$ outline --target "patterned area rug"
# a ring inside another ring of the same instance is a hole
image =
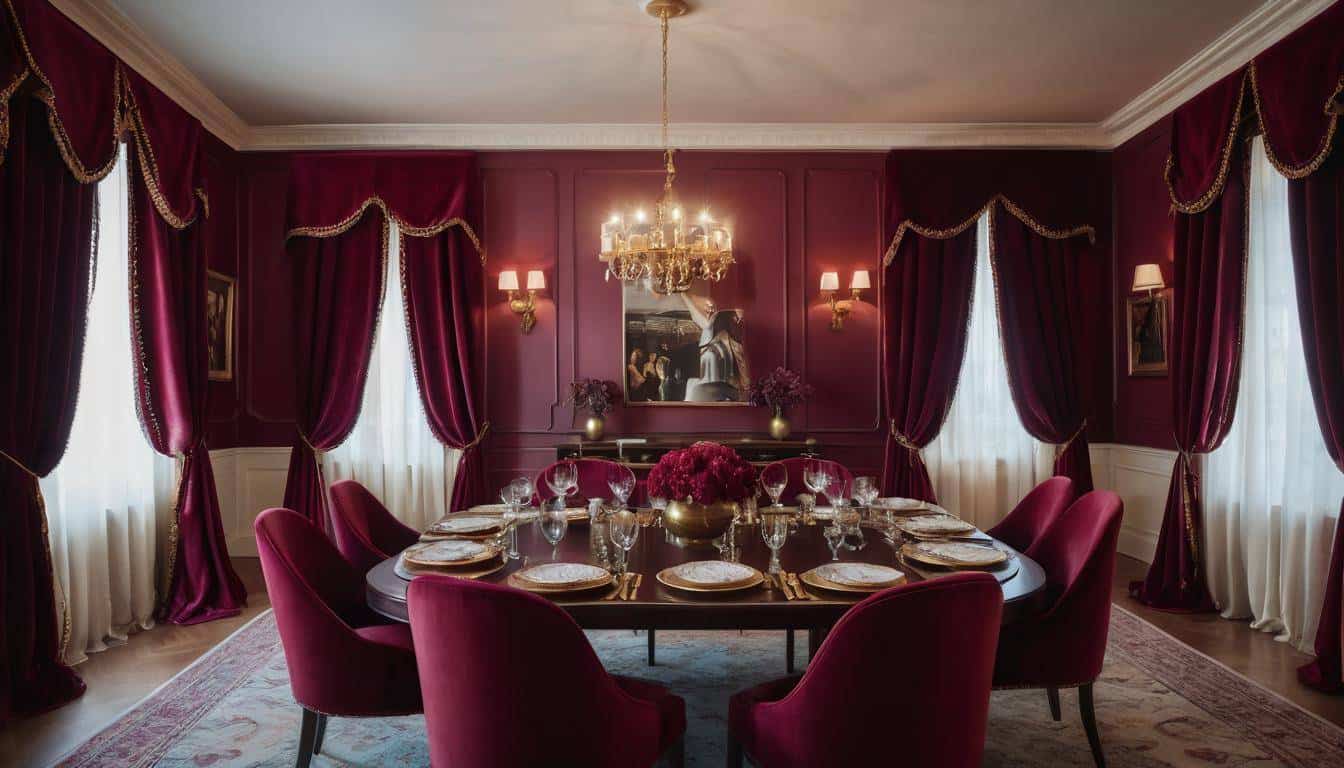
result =
[[[1344,766],[1344,732],[1193,650],[1118,606],[1113,609],[1107,662],[1095,695],[1099,727],[1110,766]],[[62,766],[291,766],[295,760],[299,710],[289,691],[287,670],[272,615],[267,611],[68,756]],[[783,632],[659,632],[657,667],[644,664],[645,639],[629,631],[594,631],[588,637],[610,671],[658,680],[685,698],[688,708],[687,762],[692,766],[722,765],[727,698],[736,690],[783,674]],[[985,763],[992,766],[1092,766],[1073,691],[1063,691],[1064,722],[1053,723],[1042,691],[1001,691],[993,694]],[[331,719],[323,752],[313,763],[322,766],[427,765],[423,718]]]

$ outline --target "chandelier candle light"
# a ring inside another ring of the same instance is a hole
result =
[[[689,9],[684,0],[649,0],[645,10],[660,19],[662,42],[662,98],[661,131],[666,175],[662,194],[654,205],[651,216],[642,206],[629,214],[613,213],[601,226],[601,261],[606,264],[606,278],[614,276],[623,281],[648,280],[653,291],[662,295],[688,291],[694,279],[717,282],[723,279],[733,262],[731,233],[722,223],[714,221],[707,207],[691,221],[673,193],[676,170],[668,135],[668,24],[671,17],[684,15]]]

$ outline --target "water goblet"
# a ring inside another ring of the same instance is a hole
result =
[[[772,505],[776,507],[782,506],[780,500],[788,482],[788,474],[787,467],[781,463],[769,464],[762,472],[760,479],[761,485],[772,500]]]
[[[622,507],[625,507],[636,485],[634,474],[626,467],[617,465],[610,468],[607,483],[612,492],[614,497]]]
[[[832,561],[839,561],[839,551],[842,547],[845,534],[837,525],[832,525],[823,529],[823,533],[827,544],[832,554]]]
[[[562,506],[558,508],[548,507],[541,510],[538,524],[546,541],[552,545],[552,561],[558,560],[558,545],[565,535],[568,525],[568,511]]]
[[[546,482],[556,499],[556,505],[562,508],[565,506],[565,500],[572,490],[577,488],[577,465],[571,461],[563,461],[555,465],[545,478]]]
[[[627,508],[609,510],[608,519],[611,540],[621,551],[619,570],[622,575],[628,572],[628,554],[638,537],[640,528],[637,513]]]
[[[779,552],[786,542],[790,528],[789,516],[785,514],[765,512],[760,515],[760,524],[762,537],[771,554],[768,571],[772,575],[778,576],[781,570],[781,565],[779,559]]]
[[[854,479],[852,494],[855,500],[859,502],[864,508],[869,508],[879,495],[879,490],[875,478],[871,476],[861,476]]]

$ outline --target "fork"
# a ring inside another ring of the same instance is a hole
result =
[[[625,590],[627,582],[630,577],[630,574],[622,574],[616,587],[607,595],[603,597],[603,601],[611,601],[617,598],[618,596],[622,596]]]
[[[636,573],[629,576],[630,584],[628,588],[625,592],[624,600],[629,601],[634,600],[642,584],[642,573]]]

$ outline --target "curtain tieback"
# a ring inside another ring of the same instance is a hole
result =
[[[320,458],[325,451],[319,448],[313,444],[303,430],[295,428],[300,439],[316,457]]]
[[[464,453],[478,446],[486,436],[490,429],[490,421],[485,421],[475,437],[472,441],[464,445],[461,449]]]
[[[40,480],[40,476],[20,461],[5,451],[0,450],[0,456],[8,460],[17,467],[32,478],[35,482]]]
[[[1083,421],[1074,433],[1063,442],[1055,446],[1055,459],[1058,460],[1085,431],[1087,427],[1087,420],[1083,418]]]
[[[1197,539],[1192,503],[1193,498],[1197,496],[1200,479],[1195,463],[1196,452],[1181,448],[1178,440],[1178,456],[1179,470],[1182,474],[1182,507],[1184,527],[1191,555],[1191,560],[1197,573],[1200,566],[1199,555],[1199,543]]]
[[[920,446],[916,444],[898,430],[896,426],[896,421],[893,417],[890,422],[890,436],[896,443],[907,450],[909,464],[913,467],[917,459],[922,465],[923,461]]]

